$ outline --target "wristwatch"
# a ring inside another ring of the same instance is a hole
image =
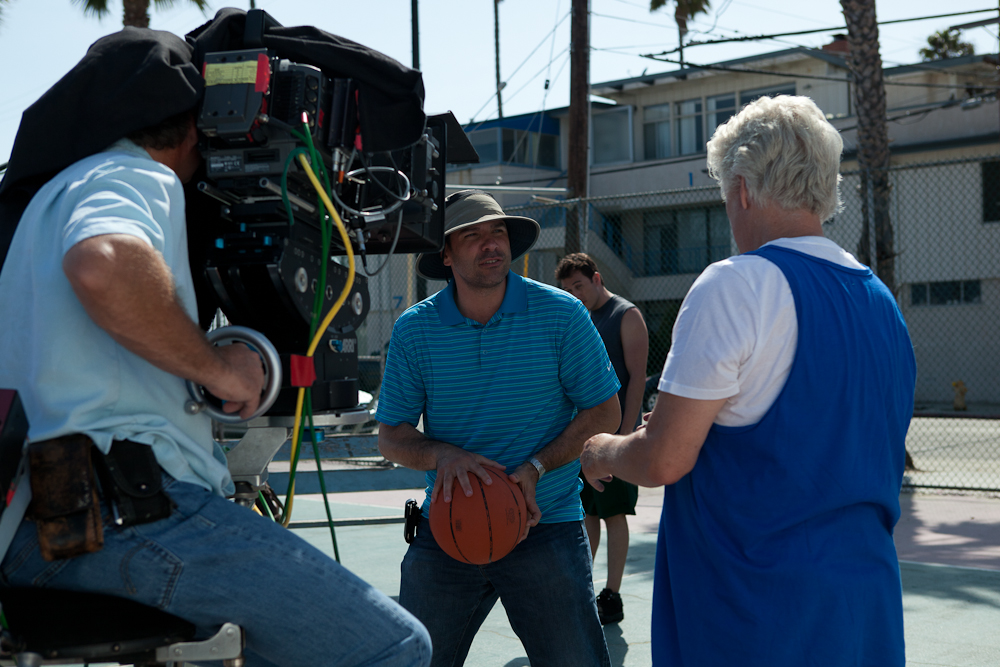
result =
[[[538,474],[539,481],[546,472],[544,465],[535,457],[533,456],[528,459],[528,462],[532,464],[536,470]]]

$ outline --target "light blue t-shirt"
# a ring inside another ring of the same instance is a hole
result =
[[[415,426],[423,414],[425,435],[491,458],[513,470],[564,431],[579,409],[590,409],[615,396],[620,386],[602,341],[583,303],[564,291],[509,273],[503,303],[485,326],[460,314],[454,299],[454,283],[404,312],[394,325],[376,417],[382,423],[394,426],[406,422]],[[544,474],[536,490],[536,501],[542,513],[542,524],[582,520],[578,459]],[[426,516],[436,471],[427,472]]]
[[[129,140],[123,138],[102,152],[76,162],[47,183],[33,198],[17,227],[0,279],[0,387],[18,390],[30,423],[29,439],[38,441],[72,433],[85,433],[106,453],[114,440],[129,440],[151,445],[161,467],[178,480],[199,485],[221,495],[234,491],[223,452],[211,436],[211,419],[204,414],[190,415],[183,410],[188,397],[184,380],[160,370],[118,344],[91,320],[74,293],[62,268],[63,256],[75,243],[102,234],[127,234],[141,239],[162,254],[173,275],[178,299],[192,319],[197,319],[195,295],[188,261],[184,191],[176,174]]]

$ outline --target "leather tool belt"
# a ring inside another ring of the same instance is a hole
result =
[[[156,521],[170,515],[175,505],[162,489],[162,472],[149,445],[127,441],[115,441],[107,455],[101,453],[87,435],[72,434],[28,445],[32,501],[28,508],[27,518],[35,521],[42,557],[49,561],[71,557],[100,550],[103,546],[103,526],[100,504],[101,497],[109,507],[115,527],[124,527]]]

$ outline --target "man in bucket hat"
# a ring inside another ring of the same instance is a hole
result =
[[[610,665],[610,661],[594,599],[588,540],[582,524],[578,457],[583,443],[592,434],[615,431],[619,423],[618,381],[600,337],[582,303],[563,291],[511,273],[510,263],[531,248],[540,231],[535,220],[506,214],[492,197],[483,191],[467,190],[450,195],[446,205],[445,246],[440,254],[418,257],[417,272],[430,279],[449,279],[448,287],[405,311],[395,324],[387,358],[378,411],[380,450],[387,459],[427,473],[427,490],[417,534],[401,565],[400,603],[426,625],[432,637],[434,665],[462,665],[478,629],[498,598],[533,665]],[[433,539],[427,521],[430,501],[440,495],[447,504],[455,492],[471,496],[470,474],[492,483],[484,464],[502,468],[523,490],[529,514],[526,536],[508,556],[484,566],[464,564],[445,554]],[[423,415],[423,433],[415,428]]]

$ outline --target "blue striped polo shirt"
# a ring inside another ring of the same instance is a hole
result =
[[[454,300],[454,283],[405,311],[395,323],[388,352],[376,419],[391,427],[406,422],[415,426],[423,414],[425,435],[432,439],[450,443],[500,462],[511,471],[562,433],[579,409],[592,408],[615,396],[620,386],[604,346],[585,306],[567,292],[509,273],[504,299],[497,313],[484,325],[461,315]],[[542,513],[541,523],[581,521],[579,459],[546,473],[536,489],[536,501]],[[436,471],[428,471],[423,513],[427,516]]]

